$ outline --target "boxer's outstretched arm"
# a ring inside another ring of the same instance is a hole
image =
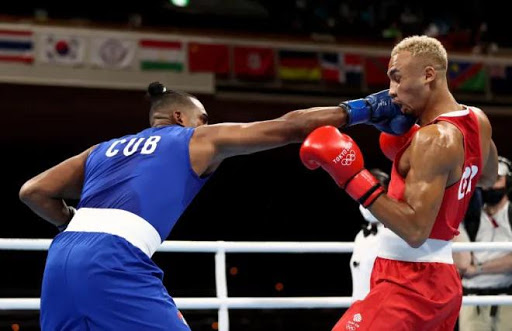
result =
[[[237,155],[249,154],[282,146],[292,143],[302,142],[308,134],[316,128],[325,125],[340,127],[345,125],[347,120],[346,111],[339,107],[315,107],[307,109],[292,111],[276,119],[249,123],[224,123],[198,127],[195,131],[190,143],[190,152],[191,162],[195,172],[201,174],[210,171],[224,159]]]
[[[457,138],[455,130],[438,124],[425,127],[417,132],[410,145],[410,168],[405,179],[404,201],[398,201],[386,195],[382,195],[371,205],[370,210],[380,221],[403,239],[412,247],[418,247],[422,245],[430,234],[440,208],[450,173],[459,167],[464,156],[464,152],[461,143]],[[471,183],[474,188],[475,183]]]
[[[20,200],[26,204],[33,212],[49,222],[57,226],[61,226],[67,223],[72,216],[70,210],[63,199],[79,199],[84,179],[85,163],[89,154],[93,147],[92,147],[82,153],[66,160],[36,176],[25,183],[21,188],[19,194]]]

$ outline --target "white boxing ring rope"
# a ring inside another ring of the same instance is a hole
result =
[[[194,309],[198,310],[209,309],[218,309],[218,331],[229,331],[229,322],[228,309],[293,309],[316,308],[344,308],[349,307],[352,301],[351,297],[309,297],[267,298],[263,297],[231,298],[227,296],[227,286],[225,253],[352,253],[354,242],[235,242],[213,241],[166,241],[159,247],[158,252],[170,252],[215,253],[215,259],[216,297],[200,298],[173,298],[180,309]],[[0,238],[0,250],[21,250],[32,251],[47,250],[51,243],[51,239],[14,239]],[[468,251],[512,251],[512,242],[475,242],[470,243],[453,243],[453,252]],[[39,310],[39,298],[2,298],[0,302],[0,310]],[[497,295],[495,296],[463,296],[463,305],[512,305],[512,295]]]

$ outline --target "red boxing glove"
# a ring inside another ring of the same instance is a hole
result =
[[[369,171],[364,168],[364,162],[362,154],[359,148],[353,140],[348,135],[342,134],[339,130],[332,126],[323,126],[310,133],[303,143],[300,150],[300,157],[304,165],[311,170],[321,167],[330,174],[330,175],[340,187],[345,189],[350,196],[365,207],[368,207],[384,191],[379,182]]]
[[[380,135],[379,140],[379,144],[381,149],[383,153],[389,160],[394,161],[395,157],[398,152],[420,128],[420,125],[414,124],[409,131],[404,134],[399,136],[390,134],[383,132]]]

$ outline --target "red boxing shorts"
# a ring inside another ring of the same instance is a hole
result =
[[[436,330],[441,331],[453,330],[459,313],[462,301],[462,288],[458,272],[453,264],[433,262],[408,262],[386,259],[378,257],[375,262],[371,279],[371,290],[364,300],[354,302],[334,327],[333,331],[392,330],[397,331],[421,330],[430,331]]]

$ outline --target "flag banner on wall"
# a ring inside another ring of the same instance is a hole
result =
[[[33,32],[26,30],[20,30],[0,29],[0,62],[20,63],[31,64],[34,59],[34,51]]]
[[[189,72],[209,72],[224,75],[228,74],[230,69],[229,66],[229,46],[222,44],[210,44],[194,42],[188,43],[188,54]]]
[[[476,92],[484,92],[487,82],[487,75],[483,63],[479,62],[454,61],[450,61],[448,67],[448,75],[450,87],[459,91]]]
[[[344,67],[344,55],[341,53],[322,53],[320,57],[320,62],[322,70],[322,79],[325,81],[335,83],[345,83],[346,77]]]
[[[268,78],[273,77],[275,73],[274,68],[275,61],[274,60],[274,52],[272,48],[250,47],[234,47],[234,72],[237,77],[251,79]]]
[[[184,54],[182,42],[178,41],[170,41],[146,39],[139,40],[139,50],[140,70],[149,70],[170,71],[179,72],[183,71],[184,65]]]
[[[387,71],[390,58],[389,56],[370,56],[365,58],[365,76],[366,82],[369,87],[389,87],[389,79],[387,75]]]
[[[284,80],[311,81],[319,81],[321,78],[321,68],[317,52],[309,52],[286,50],[279,51],[279,64],[278,68],[279,72],[279,77]]]
[[[126,69],[133,66],[136,52],[137,44],[134,40],[123,39],[112,37],[96,37],[91,40],[91,49],[90,58],[92,66],[108,69]]]
[[[343,66],[345,74],[345,83],[348,85],[352,85],[361,86],[362,82],[363,72],[363,59],[361,55],[357,54],[349,53],[345,53],[343,59]]]
[[[505,64],[491,64],[489,68],[490,82],[490,87],[492,92],[499,94],[507,93],[512,93],[512,67]]]
[[[41,45],[39,49],[39,56],[38,58],[41,62],[46,63],[62,65],[69,65],[74,66],[83,64],[85,59],[86,43],[86,37],[58,34],[43,34],[40,39]]]

